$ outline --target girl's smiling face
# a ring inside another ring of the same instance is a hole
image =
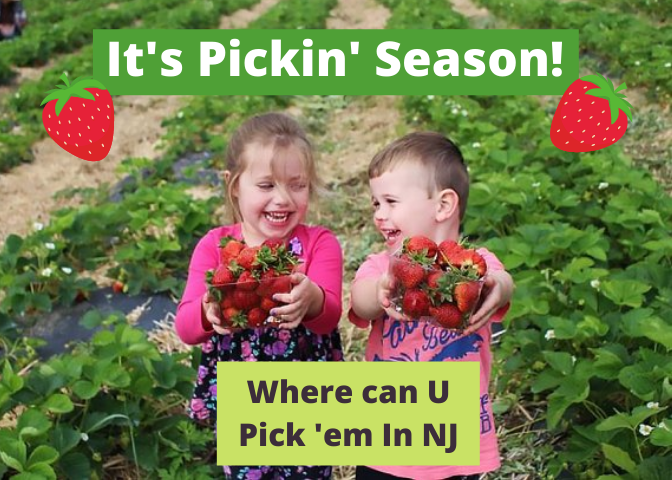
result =
[[[305,161],[300,150],[291,144],[277,149],[254,142],[246,147],[243,154],[246,167],[239,177],[234,190],[234,196],[241,214],[243,234],[247,243],[251,245],[257,245],[270,238],[287,239],[297,225],[303,222],[307,212],[310,194],[310,183]]]
[[[435,194],[430,194],[428,176],[421,165],[411,161],[404,161],[377,177],[370,179],[370,186],[374,211],[374,222],[376,227],[385,238],[385,244],[389,251],[393,251],[401,247],[401,243],[404,238],[416,235],[423,235],[433,238],[438,225],[437,220],[437,207],[440,203]]]

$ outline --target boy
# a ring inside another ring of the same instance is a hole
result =
[[[431,132],[419,132],[404,136],[386,147],[373,158],[369,168],[375,226],[385,238],[386,252],[369,256],[359,268],[351,289],[350,321],[361,328],[371,328],[366,351],[367,361],[479,361],[481,365],[480,394],[481,420],[481,453],[479,466],[391,466],[357,467],[357,480],[408,478],[429,480],[452,478],[478,479],[478,474],[498,469],[500,462],[488,389],[491,364],[490,344],[491,328],[490,321],[501,321],[513,292],[513,280],[493,254],[484,249],[478,249],[488,266],[484,287],[484,299],[463,334],[451,333],[447,335],[443,329],[419,321],[399,322],[400,316],[390,305],[390,280],[388,273],[390,255],[399,248],[404,237],[423,235],[438,243],[444,240],[458,240],[461,221],[465,213],[469,187],[468,173],[459,149],[445,136]]]

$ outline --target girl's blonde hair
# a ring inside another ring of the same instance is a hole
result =
[[[310,195],[312,199],[318,190],[322,188],[321,182],[318,176],[312,146],[306,134],[297,121],[285,114],[279,113],[269,113],[255,116],[245,121],[234,133],[228,145],[226,155],[227,169],[230,173],[226,189],[227,200],[230,205],[234,222],[242,221],[239,206],[233,194],[241,175],[251,159],[245,158],[246,150],[250,145],[255,143],[262,147],[270,147],[272,151],[271,165],[273,169],[286,158],[286,151],[292,147],[299,151],[308,177]]]

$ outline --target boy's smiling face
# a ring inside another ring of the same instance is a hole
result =
[[[440,225],[438,216],[441,203],[438,192],[430,193],[430,181],[427,171],[419,164],[412,161],[402,161],[389,170],[377,177],[370,179],[370,186],[374,211],[374,222],[376,227],[385,238],[385,244],[389,251],[393,251],[399,248],[403,239],[415,235],[424,235],[437,241]]]

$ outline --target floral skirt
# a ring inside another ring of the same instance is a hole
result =
[[[254,467],[224,467],[225,478],[228,480],[286,480],[284,479],[296,480],[303,479],[316,480],[331,479],[332,467],[328,466],[256,466]]]

